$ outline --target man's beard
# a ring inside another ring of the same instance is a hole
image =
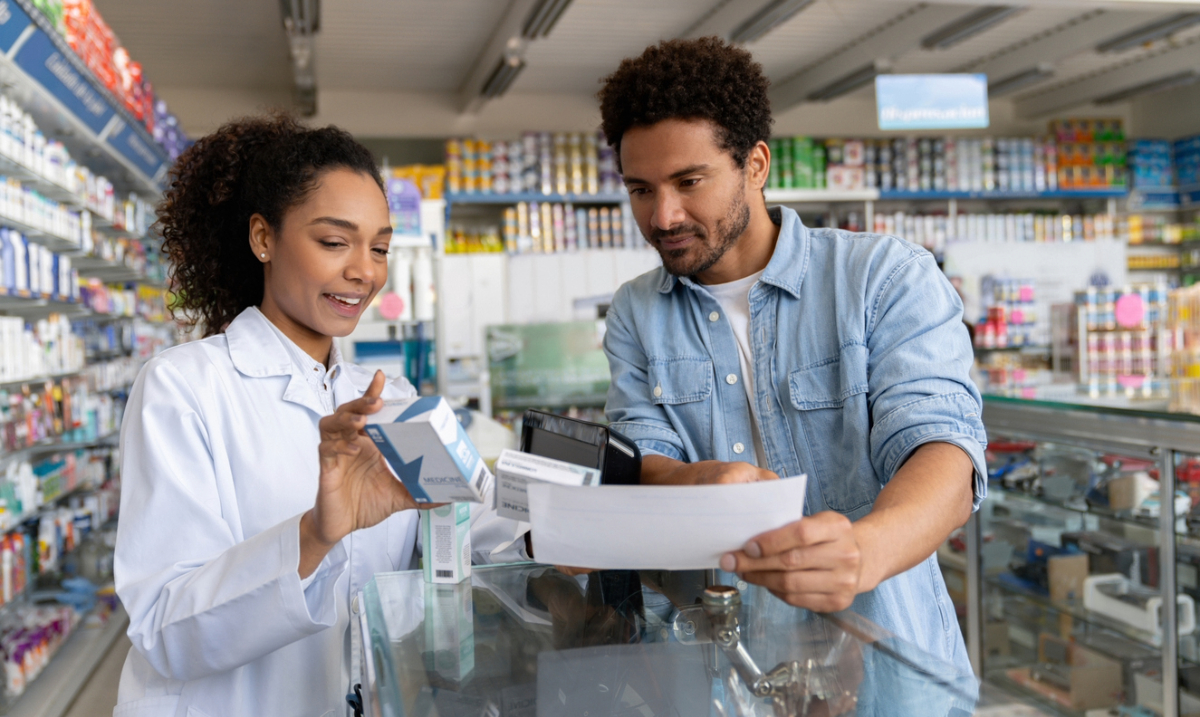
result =
[[[715,265],[738,240],[747,228],[750,220],[750,211],[742,191],[731,203],[724,217],[716,223],[715,236],[710,244],[707,232],[699,225],[684,225],[668,231],[655,229],[651,232],[650,243],[658,250],[665,269],[673,275],[691,277],[703,272]],[[663,240],[690,234],[697,239],[691,247],[664,251],[661,247]]]

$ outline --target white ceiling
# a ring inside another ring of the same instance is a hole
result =
[[[408,93],[438,98],[439,106],[453,104],[478,63],[495,64],[499,55],[483,56],[511,7],[528,7],[528,0],[324,0],[316,49],[317,84],[322,93]],[[100,11],[155,85],[168,97],[187,90],[280,96],[290,91],[292,78],[277,0],[95,0]],[[525,54],[527,66],[511,87],[510,95],[559,94],[589,97],[622,59],[661,39],[681,36],[705,17],[742,13],[745,17],[768,0],[574,0],[548,38],[531,42]],[[920,4],[906,0],[817,0],[789,21],[748,46],[776,84],[825,61],[850,45],[870,47],[876,32],[910,13]],[[1165,2],[1052,0],[1035,3],[992,28],[946,50],[928,51],[913,47],[892,58],[896,72],[969,71],[989,58],[1019,52],[1033,37],[1056,32],[1097,12],[1140,13],[1129,27],[1140,25],[1148,13],[1162,17],[1183,11],[1200,11],[1200,2]],[[1182,66],[1200,66],[1199,26],[1176,36],[1175,42],[1104,56],[1088,49],[1056,63],[1056,77],[1021,94],[1017,98],[1049,92],[1164,52],[1177,53]],[[981,3],[976,0],[942,2],[967,15]]]

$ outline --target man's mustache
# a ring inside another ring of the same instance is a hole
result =
[[[669,240],[680,236],[689,235],[693,235],[702,240],[706,238],[706,233],[702,227],[696,225],[679,227],[671,230],[664,230],[654,229],[651,234],[650,240],[655,243],[660,243],[665,240]]]

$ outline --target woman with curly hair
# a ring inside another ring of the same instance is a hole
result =
[[[342,715],[353,683],[357,636],[349,629],[352,598],[376,572],[410,568],[419,552],[416,504],[361,429],[385,399],[417,395],[404,378],[391,382],[342,360],[332,338],[349,334],[386,280],[391,226],[381,177],[368,150],[337,128],[308,129],[285,117],[235,120],[197,142],[178,161],[157,214],[184,313],[202,325],[206,338],[165,351],[144,367],[129,397],[121,438],[123,488],[115,567],[117,592],[130,614],[129,636],[133,644],[123,670],[115,717],[151,716]],[[521,559],[518,525],[477,507],[472,516],[476,561]]]

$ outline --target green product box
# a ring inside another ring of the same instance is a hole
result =
[[[799,136],[793,139],[793,184],[794,188],[809,189],[814,187],[814,148],[812,138]]]
[[[470,503],[461,502],[447,504],[440,507],[423,511],[421,515],[422,545],[422,563],[425,582],[451,584],[470,579],[471,570]]]
[[[782,160],[782,152],[781,141],[776,138],[771,138],[768,143],[771,156],[767,187],[771,189],[778,189],[781,185],[781,175],[780,168]]]
[[[789,189],[794,187],[794,150],[791,138],[780,138],[781,147],[780,162],[781,187],[785,189]]]
[[[827,185],[826,178],[826,150],[822,143],[815,143],[813,149],[813,188],[818,189],[825,189]]]

